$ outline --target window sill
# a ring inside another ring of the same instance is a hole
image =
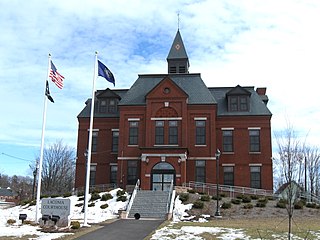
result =
[[[207,145],[195,145],[195,147],[207,147]]]
[[[257,154],[261,154],[261,152],[249,152],[249,154],[253,154],[253,155]]]
[[[222,154],[229,155],[233,155],[235,153],[233,152],[222,152]]]
[[[170,145],[171,144],[165,145],[166,144],[160,145],[162,144],[157,144],[153,146],[156,147],[176,147],[180,146],[176,144],[172,144]]]
[[[139,145],[128,145],[128,147],[139,147]]]

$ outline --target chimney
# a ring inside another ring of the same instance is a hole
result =
[[[269,100],[267,95],[266,94],[266,87],[260,87],[262,88],[257,88],[256,91],[261,98],[262,100],[265,104],[266,106]]]

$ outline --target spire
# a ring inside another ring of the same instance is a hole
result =
[[[183,41],[181,37],[179,29],[178,29],[169,53],[167,58],[168,66],[168,73],[188,73],[189,66],[189,62],[186,50],[185,49]]]

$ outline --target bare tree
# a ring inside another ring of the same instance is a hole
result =
[[[44,155],[42,169],[42,194],[62,194],[71,191],[74,185],[75,161],[75,149],[63,144],[61,139],[44,150]]]
[[[307,170],[306,174],[305,172],[306,180],[308,179],[309,180],[309,184],[305,185],[309,188],[307,189],[311,194],[315,194],[317,195],[319,189],[318,188],[317,190],[318,186],[320,171],[320,165],[319,167],[320,160],[320,156],[319,149],[315,147],[306,147],[304,152],[305,156],[305,165],[306,163],[305,170]]]
[[[299,195],[299,188],[296,183],[299,182],[299,177],[301,177],[301,164],[303,156],[302,152],[302,148],[293,128],[289,124],[285,130],[276,134],[276,138],[278,149],[278,159],[279,169],[284,179],[283,179],[287,186],[285,194],[288,202],[287,206],[288,220],[289,218],[288,227],[288,239],[291,240],[292,225],[292,221],[294,206],[294,204],[297,199]]]

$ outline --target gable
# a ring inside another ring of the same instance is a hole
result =
[[[188,94],[182,89],[174,82],[168,76],[162,79],[156,86],[147,93],[146,98],[146,99],[159,98],[188,98]]]
[[[251,94],[252,93],[239,85],[237,85],[237,86],[233,88],[225,94],[228,96],[231,96],[246,95],[250,96]]]
[[[108,88],[104,90],[98,90],[96,96],[98,99],[101,98],[116,98],[120,99],[120,96],[115,93],[115,92]]]

